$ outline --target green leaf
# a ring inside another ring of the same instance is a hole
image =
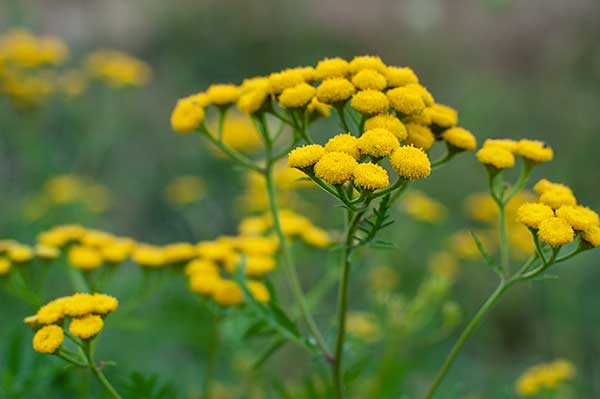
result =
[[[286,341],[285,339],[278,339],[269,346],[261,354],[257,359],[252,366],[253,370],[258,370],[265,362],[285,345]]]
[[[489,254],[484,247],[481,241],[477,235],[474,231],[470,231],[470,233],[473,238],[480,253],[484,259],[487,264],[491,267],[497,272],[499,272],[498,266],[496,264],[494,260]]]

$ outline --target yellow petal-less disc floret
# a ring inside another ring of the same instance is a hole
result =
[[[582,231],[581,238],[592,246],[596,247],[600,246],[600,226],[595,225],[591,227],[586,230]]]
[[[350,74],[350,64],[346,60],[339,58],[326,58],[320,61],[319,61],[315,69],[316,78],[320,80],[325,80],[330,78],[339,77],[344,77]]]
[[[223,279],[219,279],[221,280],[215,281],[217,284],[214,290],[213,295],[213,299],[219,304],[225,306],[232,306],[239,305],[243,303],[243,295],[242,291],[240,287],[235,281]]]
[[[383,90],[387,86],[387,82],[385,77],[380,73],[374,70],[370,69],[363,69],[352,77],[352,82],[358,89],[363,90],[371,89],[379,91]]]
[[[326,230],[319,228],[315,226],[311,226],[305,229],[301,233],[301,237],[304,242],[309,245],[314,247],[321,248],[325,248],[332,244],[332,240],[329,234]]]
[[[569,205],[573,206],[576,205],[577,201],[571,189],[566,186],[562,185],[554,185],[542,192],[539,198],[539,202],[543,203],[548,205],[554,209],[558,209],[564,205]]]
[[[263,303],[270,302],[270,295],[269,291],[264,283],[260,281],[252,280],[248,280],[247,285],[248,289],[256,301]]]
[[[277,94],[281,93],[285,89],[293,87],[306,82],[306,77],[304,71],[300,69],[293,68],[287,69],[280,72],[273,73],[269,76],[269,80],[270,88],[272,93]]]
[[[521,223],[528,227],[535,228],[537,229],[542,221],[546,219],[554,217],[554,211],[548,206],[544,204],[538,203],[525,203],[518,208],[517,215],[517,220]]]
[[[535,162],[547,162],[553,160],[553,152],[552,148],[548,146],[542,141],[522,139],[518,142],[516,151],[520,155],[525,158]]]
[[[109,295],[96,293],[92,296],[93,308],[92,313],[100,315],[105,315],[110,313],[116,310],[118,306],[118,300],[114,297]]]
[[[0,276],[3,276],[9,273],[12,268],[12,265],[9,259],[3,258],[5,257],[0,257]]]
[[[212,104],[220,106],[232,104],[236,102],[240,96],[241,92],[241,88],[239,86],[232,84],[214,84],[209,87],[206,93],[209,99]]]
[[[7,251],[7,255],[9,259],[16,263],[25,263],[31,261],[34,255],[34,252],[32,248],[26,245],[18,244],[18,243],[8,247]]]
[[[496,146],[504,149],[514,154],[515,154],[517,150],[518,142],[514,140],[508,139],[486,139],[484,143],[483,147],[491,147]]]
[[[316,94],[319,101],[328,104],[333,104],[348,100],[355,92],[356,90],[352,83],[346,79],[342,78],[332,78],[324,81],[317,87]]]
[[[179,99],[171,115],[171,126],[174,131],[181,133],[188,133],[196,130],[204,120],[205,116],[204,109],[195,104],[194,102],[188,99]]]
[[[54,325],[48,325],[38,330],[34,336],[33,341],[33,349],[38,352],[43,353],[50,354],[54,353],[58,351],[62,345],[64,341],[64,333],[62,328],[58,326]]]
[[[284,90],[279,97],[279,102],[282,107],[287,108],[295,108],[302,107],[306,105],[311,101],[314,96],[316,91],[315,88],[307,83],[302,83],[295,86]]]
[[[433,133],[430,128],[413,123],[406,123],[407,134],[406,143],[422,149],[426,151],[430,149],[433,145],[435,141],[435,137]]]
[[[353,181],[356,186],[361,187],[367,190],[375,190],[384,188],[389,185],[389,179],[387,171],[381,166],[371,163],[359,163],[354,170],[354,177]]]
[[[315,164],[322,158],[325,153],[325,150],[323,146],[316,144],[311,144],[296,148],[288,154],[288,166],[294,168],[305,168],[311,166]]]
[[[391,107],[403,115],[411,115],[420,114],[426,107],[421,94],[418,90],[405,86],[407,87],[398,87],[390,90],[386,93],[390,102]]]
[[[442,134],[442,138],[452,147],[459,150],[463,151],[467,151],[475,149],[477,145],[477,141],[473,134],[467,130],[460,127],[456,127],[445,130]]]
[[[258,111],[262,108],[265,103],[267,99],[269,94],[267,90],[263,89],[255,89],[242,94],[239,98],[236,103],[237,108],[241,111],[248,114],[252,114]]]
[[[79,318],[73,318],[70,323],[69,327],[69,331],[74,335],[84,340],[90,339],[96,336],[103,329],[104,323],[101,317],[96,315],[89,315]]]
[[[599,224],[600,219],[597,213],[589,208],[577,205],[564,205],[557,209],[556,214],[559,217],[565,220],[576,230],[586,230]]]
[[[404,86],[408,89],[413,90],[419,93],[426,107],[430,107],[434,105],[435,104],[435,100],[431,93],[429,92],[427,88],[420,84],[410,84],[406,86]]]
[[[509,151],[501,147],[493,146],[484,147],[476,153],[477,158],[482,164],[487,165],[493,167],[497,169],[503,169],[510,168],[514,167],[515,161],[514,155]]]
[[[543,220],[539,225],[537,235],[540,240],[554,247],[560,246],[571,242],[574,238],[574,231],[568,222],[561,218],[557,217],[554,217]]]
[[[401,141],[405,140],[407,137],[407,130],[404,124],[396,117],[392,115],[388,114],[380,114],[382,115],[377,115],[370,118],[365,121],[364,128],[366,131],[374,129],[379,128],[385,129],[391,132]]]
[[[367,155],[378,158],[384,157],[389,155],[400,146],[397,137],[388,130],[380,128],[365,131],[363,134],[358,140],[358,147],[361,153]]]
[[[189,284],[192,291],[201,295],[214,295],[216,289],[219,285],[221,281],[220,275],[210,275],[196,274],[191,276],[190,277]]]
[[[161,248],[153,245],[145,244],[141,244],[132,252],[132,260],[136,263],[141,266],[148,267],[160,267],[165,265],[164,253]]]
[[[369,90],[364,90],[357,93],[352,97],[351,104],[352,107],[363,114],[368,115],[382,114],[388,110],[389,106],[389,101],[386,95],[380,91],[368,89]]]
[[[328,152],[315,164],[314,169],[316,176],[331,184],[342,184],[352,179],[354,170],[357,165],[356,159],[350,155],[340,152]]]
[[[162,250],[163,252],[164,261],[167,263],[172,264],[183,262],[192,259],[196,254],[196,249],[194,245],[184,242],[179,243],[175,243],[164,246]]]
[[[190,276],[197,275],[205,276],[210,275],[215,276],[219,276],[219,268],[215,262],[209,260],[203,259],[194,259],[189,262],[185,267],[184,271],[186,275]]]
[[[402,146],[393,152],[390,158],[391,165],[400,177],[410,180],[425,178],[431,174],[431,163],[426,153],[422,149],[412,146]]]
[[[70,265],[76,268],[84,270],[90,270],[95,269],[101,266],[103,261],[101,253],[96,249],[92,247],[80,245],[78,245],[71,248],[68,253],[68,258]]]
[[[94,298],[92,294],[84,293],[77,293],[73,295],[64,299],[63,306],[63,310],[64,314],[73,317],[80,317],[84,316],[93,312],[95,303]]]
[[[414,84],[420,82],[417,76],[411,68],[407,67],[398,67],[388,66],[384,74],[390,87],[395,87],[404,86],[410,84]]]
[[[324,148],[326,152],[341,152],[346,153],[358,160],[360,157],[360,152],[358,146],[358,139],[350,133],[343,133],[335,136],[328,140]]]
[[[53,324],[59,321],[64,317],[65,305],[70,298],[67,297],[63,298],[59,298],[49,302],[41,307],[36,314],[39,323],[44,324]]]
[[[374,56],[365,55],[363,56],[356,56],[351,60],[350,65],[350,70],[352,74],[356,74],[365,69],[369,69],[374,70],[382,74],[386,72],[386,66],[383,62],[380,57]]]
[[[39,258],[47,260],[52,260],[57,259],[60,255],[60,251],[57,247],[40,244],[39,244],[35,246],[35,255]]]
[[[313,97],[313,98],[307,107],[307,111],[312,114],[314,114],[318,116],[327,117],[331,114],[331,105],[326,104],[319,101],[317,97]]]
[[[450,128],[455,126],[458,122],[458,114],[456,110],[448,106],[441,104],[433,104],[433,105],[425,109],[426,114],[428,115],[431,121],[430,123],[443,128]]]

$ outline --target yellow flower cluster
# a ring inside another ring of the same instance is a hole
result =
[[[89,55],[85,61],[86,69],[91,77],[102,80],[110,86],[115,88],[135,86],[143,86],[147,84],[151,77],[151,68],[145,63],[138,59],[120,51],[103,49],[105,50],[98,50]]]
[[[476,155],[479,161],[483,164],[498,170],[506,169],[514,167],[515,161],[515,155],[521,156],[525,161],[533,164],[551,161],[553,158],[553,150],[543,142],[534,140],[522,139],[518,141],[507,139],[489,139],[484,142],[483,147],[478,151]]]
[[[447,211],[446,207],[441,202],[434,199],[419,191],[411,190],[410,192],[406,193],[402,205],[404,211],[416,220],[423,222],[434,224],[439,223],[445,219]]]
[[[103,294],[96,294],[78,293],[71,296],[58,298],[41,307],[35,315],[25,318],[24,322],[36,331],[33,340],[33,348],[38,352],[51,354],[57,352],[62,345],[64,338],[63,328],[66,320],[70,318],[69,327],[69,333],[84,340],[92,339],[99,334],[104,325],[103,319],[118,308],[118,300],[111,296]]]
[[[518,221],[534,231],[541,241],[555,247],[570,243],[577,235],[586,243],[594,247],[600,246],[600,218],[596,212],[586,207],[579,205],[571,189],[563,184],[553,183],[543,178],[533,187],[538,195],[538,201],[524,204],[518,209]]]
[[[551,391],[555,390],[562,384],[574,378],[576,370],[574,365],[566,360],[560,359],[549,363],[538,364],[526,370],[518,379],[515,384],[515,390],[520,396],[527,397],[533,397],[545,391]]]
[[[169,183],[165,189],[165,197],[168,203],[173,207],[180,207],[192,204],[202,199],[205,195],[206,185],[203,179],[199,177],[190,175],[183,176],[179,176],[175,178]]]

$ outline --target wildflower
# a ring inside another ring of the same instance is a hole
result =
[[[563,189],[568,190],[572,195],[572,193],[571,189],[567,186],[563,184],[550,182],[549,180],[545,179],[541,179],[534,185],[533,190],[539,195],[543,194],[546,191],[550,189],[555,188]]]
[[[411,180],[424,178],[430,175],[431,169],[430,161],[426,153],[422,150],[413,146],[402,146],[393,152],[390,158],[391,165],[400,177]]]
[[[105,246],[100,247],[99,250],[104,260],[111,263],[116,264],[120,263],[124,261],[128,258],[135,248],[135,242],[130,239],[119,239]]]
[[[370,56],[366,55],[364,56],[356,56],[351,60],[350,65],[350,70],[352,74],[356,74],[365,69],[369,69],[374,70],[380,73],[385,73],[387,67],[383,62],[380,57],[374,56]]]
[[[528,227],[534,228],[538,228],[541,222],[547,219],[554,217],[554,211],[548,206],[544,204],[538,203],[527,203],[522,205],[518,208],[517,215],[517,220],[521,223]]]
[[[442,251],[433,255],[429,260],[429,269],[434,275],[439,276],[446,279],[450,281],[454,281],[460,271],[456,257],[452,253],[448,251]]]
[[[345,101],[351,97],[356,91],[351,82],[343,78],[332,78],[324,81],[317,87],[316,94],[319,101],[328,104],[333,104]]]
[[[196,93],[184,98],[201,108],[205,108],[211,104],[210,96],[205,92],[200,92]]]
[[[518,142],[516,152],[523,157],[532,161],[537,162],[547,162],[553,160],[553,151],[551,147],[547,146],[544,142],[540,141],[523,139]]]
[[[173,206],[182,206],[191,204],[200,200],[205,195],[205,182],[199,177],[189,175],[191,176],[179,176],[173,179],[166,187],[165,193],[167,201]]]
[[[204,274],[192,274],[189,281],[190,289],[194,292],[203,295],[214,295],[215,292],[221,281],[220,275]]]
[[[305,76],[302,70],[298,69],[287,69],[280,72],[272,73],[269,77],[269,82],[272,93],[277,94],[281,93],[285,89],[293,87],[306,82]]]
[[[50,354],[54,353],[58,351],[62,345],[64,341],[64,333],[62,328],[58,326],[54,325],[48,325],[38,330],[34,336],[33,341],[33,347],[36,352]]]
[[[396,149],[400,146],[398,139],[388,130],[380,128],[365,131],[358,140],[358,147],[362,154],[368,155],[377,158],[384,157],[391,154]]]
[[[313,97],[313,98],[307,107],[307,111],[312,114],[316,114],[320,116],[327,117],[330,115],[331,111],[331,106],[327,104],[320,102],[317,97]]]
[[[404,210],[415,219],[422,222],[432,223],[433,224],[442,221],[446,215],[446,209],[442,203],[429,197],[423,193],[414,190],[406,194],[403,204]]]
[[[365,121],[364,128],[366,131],[374,129],[379,128],[385,129],[391,132],[397,137],[399,141],[405,140],[407,137],[407,130],[404,124],[396,117],[392,115],[388,114],[380,114],[370,118]]]
[[[352,78],[352,82],[358,89],[363,90],[371,89],[373,90],[380,91],[386,88],[387,84],[386,78],[383,75],[376,71],[371,69],[364,69],[359,72]]]
[[[508,139],[486,139],[483,146],[485,147],[489,147],[496,146],[504,149],[514,154],[518,151],[517,150],[518,142],[514,140]]]
[[[325,149],[320,145],[314,144],[299,147],[291,151],[288,155],[288,166],[295,168],[305,168],[311,166],[315,164],[322,158],[325,153]]]
[[[477,142],[474,136],[467,130],[459,127],[455,127],[444,131],[442,134],[442,138],[454,149],[460,151],[467,151],[475,149],[477,145]]]
[[[600,223],[600,219],[597,213],[587,207],[576,205],[564,205],[557,209],[556,214],[559,217],[565,220],[576,230],[586,230]]]
[[[213,297],[216,302],[221,305],[226,306],[231,306],[238,305],[243,303],[243,294],[241,289],[236,282],[231,280],[222,279],[218,281],[213,293]]]
[[[530,397],[535,396],[545,390],[555,390],[561,384],[575,376],[575,367],[571,362],[560,359],[553,362],[540,364],[529,368],[519,377],[515,384],[516,392],[521,396]]]
[[[132,254],[132,260],[136,263],[141,266],[148,267],[159,267],[164,266],[165,263],[164,254],[161,248],[153,245],[145,244],[139,244],[135,249]]]
[[[212,261],[200,258],[192,260],[186,265],[184,270],[185,274],[191,277],[195,275],[208,276],[210,275],[215,276],[219,276],[219,269],[216,263]]]
[[[430,107],[434,105],[435,101],[433,97],[429,91],[423,86],[420,84],[416,83],[414,84],[410,84],[406,86],[404,86],[408,89],[413,90],[419,93],[426,107]]]
[[[353,96],[351,102],[352,107],[363,114],[368,115],[380,114],[386,112],[389,107],[389,101],[385,94],[379,91],[369,89],[367,90],[360,91]]]
[[[115,237],[114,236],[104,231],[88,229],[85,233],[80,239],[81,243],[87,246],[92,247],[100,247],[108,245],[115,241]]]
[[[539,198],[539,202],[546,204],[553,208],[553,209],[557,209],[564,205],[568,205],[572,206],[576,205],[577,201],[571,189],[565,186],[556,185],[546,190],[541,194]]]
[[[196,247],[189,243],[182,242],[178,243],[171,244],[164,246],[162,250],[165,263],[178,263],[192,259],[196,254]]]
[[[234,246],[242,252],[252,255],[252,254],[261,255],[266,255],[270,256],[274,255],[277,250],[278,246],[278,241],[273,237],[238,237],[235,241]]]
[[[315,164],[314,171],[316,176],[331,184],[341,184],[352,179],[354,170],[357,165],[357,161],[351,156],[345,153],[339,152],[328,152]]]
[[[151,75],[151,68],[143,62],[125,53],[113,50],[98,50],[87,57],[86,62],[86,67],[91,76],[100,79],[104,81],[113,87],[142,86],[149,82]]]
[[[231,84],[214,84],[209,87],[206,93],[211,103],[218,106],[223,106],[231,104],[236,102],[240,96],[242,90],[238,86]]]
[[[259,235],[267,231],[269,227],[269,223],[267,219],[261,216],[257,217],[248,217],[242,220],[238,227],[239,233],[244,236],[252,236]]]
[[[489,223],[497,220],[498,214],[498,208],[496,203],[492,197],[487,194],[477,193],[467,197],[464,208],[467,214],[473,219],[480,222]]]
[[[33,250],[28,246],[20,244],[16,244],[9,247],[7,251],[7,255],[9,259],[16,263],[24,263],[28,262],[33,258],[34,254]]]
[[[196,252],[198,256],[216,262],[222,262],[228,259],[232,252],[231,245],[225,242],[211,241],[203,241],[196,244]]]
[[[3,276],[9,273],[12,267],[10,260],[6,258],[2,257],[0,257],[0,276]]]
[[[332,241],[330,236],[327,231],[324,230],[315,226],[310,226],[301,232],[301,237],[304,242],[309,245],[319,248],[324,248],[329,246]]]
[[[391,292],[396,288],[398,281],[398,276],[396,272],[392,267],[386,266],[377,266],[370,271],[368,275],[369,285],[370,288],[375,291]]]
[[[558,217],[552,217],[543,220],[539,225],[537,234],[540,240],[549,244],[554,247],[560,246],[571,242],[574,238],[574,231],[567,221]]]
[[[274,259],[270,256],[254,254],[247,257],[246,260],[245,271],[247,275],[254,276],[261,276],[265,274],[274,270],[276,266]],[[235,271],[238,261],[234,261],[228,265],[229,271],[233,273]]]
[[[347,328],[348,334],[359,338],[370,343],[375,342],[381,338],[381,330],[374,317],[372,314],[363,312],[350,312],[347,316]]]
[[[387,171],[385,169],[378,165],[369,162],[367,163],[359,163],[354,170],[354,184],[367,190],[375,190],[384,188],[389,185],[389,179]]]
[[[390,90],[386,93],[390,102],[391,107],[393,108],[398,112],[404,115],[413,115],[421,113],[425,108],[426,106],[419,91],[406,87],[398,87]]]
[[[456,110],[448,106],[436,103],[429,107],[425,109],[425,113],[430,117],[431,123],[442,128],[451,128],[457,125],[458,119],[458,114]]]
[[[95,293],[92,298],[93,306],[92,313],[100,315],[105,315],[114,311],[117,309],[119,303],[117,299],[109,295]]]
[[[320,61],[319,61],[315,69],[316,74],[316,78],[320,80],[325,80],[331,78],[344,77],[348,75],[350,71],[350,65],[347,61],[340,58],[326,58]]]
[[[329,139],[324,148],[326,152],[341,152],[346,153],[352,156],[358,160],[360,157],[360,152],[358,146],[358,139],[349,133],[343,133],[335,136]]]
[[[71,248],[68,253],[68,259],[71,266],[84,270],[90,270],[95,269],[101,266],[103,261],[101,253],[97,250],[88,246],[78,245]]]
[[[262,143],[262,140],[259,133],[254,126],[251,121],[247,116],[233,115],[226,119],[223,125],[222,135],[220,139],[222,143],[238,151],[253,151],[260,147]]]
[[[89,315],[79,318],[73,318],[70,323],[69,327],[69,331],[74,335],[84,340],[90,339],[96,336],[102,329],[104,325],[102,318],[96,315]]]
[[[260,89],[256,89],[245,93],[240,96],[236,103],[237,108],[241,111],[248,114],[252,114],[262,109],[263,106],[268,98],[268,94],[267,90]]]
[[[171,115],[171,126],[176,132],[183,133],[188,133],[196,130],[204,120],[205,116],[204,110],[188,99],[179,99]]]
[[[390,87],[395,87],[404,86],[410,84],[418,83],[419,81],[417,76],[411,68],[407,67],[399,67],[387,66],[384,74]]]
[[[49,260],[57,259],[60,255],[60,253],[59,249],[53,246],[38,244],[35,248],[35,252],[36,256],[42,259]]]
[[[285,89],[281,94],[278,99],[281,106],[285,108],[295,108],[302,107],[306,105],[311,101],[314,96],[316,91],[314,87],[306,83],[301,83],[293,87]]]
[[[39,323],[44,324],[52,324],[57,322],[64,317],[64,309],[67,299],[68,298],[59,298],[49,302],[43,306],[37,311],[36,315]]]
[[[269,291],[264,283],[259,281],[252,280],[248,280],[247,283],[248,290],[249,290],[255,300],[262,303],[269,302],[270,300],[270,295]]]
[[[501,147],[497,146],[491,146],[485,147],[485,146],[476,153],[476,155],[479,161],[483,164],[497,169],[501,169],[512,168],[515,162],[514,155],[509,151]]]
[[[84,293],[78,293],[68,297],[63,298],[62,302],[62,309],[64,314],[73,317],[81,317],[89,314],[93,312],[95,306],[95,302],[94,298],[92,294]]]
[[[435,141],[435,137],[433,133],[430,128],[416,124],[412,123],[407,123],[406,125],[407,133],[406,144],[410,144],[416,147],[421,148],[426,151],[430,149]]]
[[[581,238],[586,242],[591,245],[591,246],[596,247],[600,246],[600,227],[597,225],[588,228],[582,232]]]

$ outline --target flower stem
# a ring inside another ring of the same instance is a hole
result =
[[[122,398],[105,376],[100,368],[96,365],[93,354],[93,348],[90,342],[85,342],[84,347],[86,348],[84,349],[88,362],[88,367],[91,369],[98,380],[103,386],[111,395],[115,399],[122,399]]]
[[[217,362],[217,355],[219,348],[220,340],[219,325],[220,321],[218,317],[215,316],[213,319],[213,325],[211,331],[209,346],[208,359],[205,377],[204,380],[203,394],[202,397],[204,399],[210,399],[212,396],[214,378],[216,370]]]

